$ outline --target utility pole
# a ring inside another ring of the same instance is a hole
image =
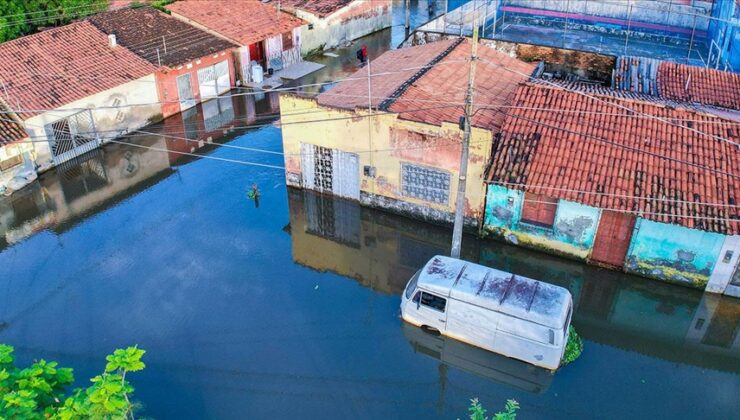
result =
[[[464,221],[465,195],[471,128],[471,119],[473,115],[473,102],[474,84],[477,60],[478,32],[477,22],[474,22],[473,27],[472,47],[471,56],[469,67],[469,76],[464,115],[464,130],[458,184],[458,189],[456,199],[455,219],[454,222],[451,255],[454,258],[460,258],[462,236]]]

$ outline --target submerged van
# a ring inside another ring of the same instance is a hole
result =
[[[572,297],[568,290],[561,287],[449,257],[435,256],[409,280],[402,297],[401,315],[406,322],[484,349],[549,369],[558,369],[568,338],[568,330],[572,313]]]

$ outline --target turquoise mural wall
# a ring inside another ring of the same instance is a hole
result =
[[[625,270],[637,274],[669,281],[682,283],[703,289],[708,281],[721,250],[724,239],[724,235],[663,223],[655,222],[643,219],[638,219],[635,228],[635,232],[628,252]]]
[[[600,209],[564,200],[559,201],[554,223],[552,227],[535,226],[521,221],[521,212],[524,196],[523,192],[498,185],[488,185],[484,224],[484,229],[490,232],[501,235],[510,242],[545,250],[564,255],[586,258],[592,248],[600,214]]]

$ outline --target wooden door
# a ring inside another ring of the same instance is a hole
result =
[[[624,264],[625,259],[631,240],[635,222],[635,216],[627,213],[604,210],[602,212],[590,260],[608,265],[621,268]]]

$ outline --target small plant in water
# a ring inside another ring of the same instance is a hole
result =
[[[491,420],[512,420],[516,419],[516,413],[519,408],[517,400],[509,399],[506,403],[504,411],[494,414]],[[468,410],[471,420],[490,420],[486,415],[487,410],[482,405],[477,398],[471,399],[471,405]]]
[[[583,349],[583,343],[581,337],[577,333],[574,327],[571,325],[569,328],[569,334],[568,339],[561,363],[561,367],[569,364],[579,358],[582,353]]]

